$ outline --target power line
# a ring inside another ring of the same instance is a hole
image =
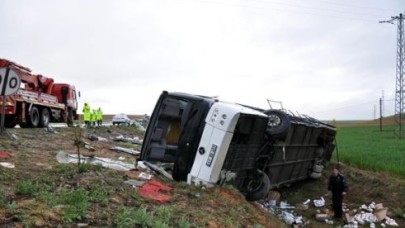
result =
[[[395,119],[397,123],[397,128],[395,132],[399,138],[402,138],[404,132],[403,125],[405,122],[405,87],[404,89],[405,83],[404,75],[405,59],[405,46],[404,17],[402,13],[397,16],[392,16],[390,20],[380,21],[380,23],[388,23],[393,24],[397,23],[397,52],[396,75],[396,79],[395,102]]]
[[[317,0],[319,1],[332,4],[335,5],[339,5],[339,6],[355,8],[364,9],[374,10],[387,11],[393,11],[398,9],[379,8],[375,7],[364,6],[354,5],[347,4],[337,3],[333,1],[323,0]]]
[[[322,7],[311,7],[300,5],[291,4],[283,2],[274,2],[262,0],[249,0],[252,1],[259,2],[263,3],[272,4],[282,5],[289,6],[301,9],[318,10],[323,12],[326,11],[338,13],[354,15],[361,15],[373,17],[377,17],[375,18],[382,16],[382,14],[380,15],[370,14],[358,12],[352,12],[344,11],[333,9]]]
[[[329,18],[352,21],[354,20],[358,21],[371,22],[375,22],[380,15],[375,15],[365,14],[369,17],[373,17],[376,19],[352,17],[360,14],[354,13],[341,11],[337,11],[334,13],[340,13],[339,15],[327,14],[318,13],[303,11],[301,10],[318,10],[324,12],[326,9],[320,9],[312,8],[310,9],[300,8],[298,12],[297,9],[279,8],[275,8],[270,6],[266,7],[258,6],[243,4],[239,4],[226,2],[203,0],[193,0],[196,2],[200,2],[206,4],[211,4],[220,5],[250,9],[263,10],[269,10],[276,11],[280,13],[285,13],[297,15],[309,15],[313,16]],[[191,1],[181,0],[188,3]],[[348,16],[342,14],[353,14]],[[332,8],[328,10],[334,11]]]
[[[362,106],[366,105],[375,104],[375,102],[366,102],[364,103],[354,104],[352,105],[344,106],[336,108],[320,111],[316,112],[312,112],[312,113],[317,114],[321,113],[325,113],[338,110],[346,109],[354,107]]]

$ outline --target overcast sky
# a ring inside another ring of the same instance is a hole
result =
[[[107,113],[150,114],[162,90],[217,96],[221,100],[240,103],[263,108],[268,108],[267,99],[282,101],[285,108],[325,120],[338,119],[374,119],[374,106],[378,111],[378,100],[384,94],[384,115],[394,115],[394,101],[397,29],[395,25],[377,23],[405,11],[405,0],[365,1],[337,0],[132,0],[125,1],[79,0],[56,1],[52,0],[3,0],[0,4],[0,58],[6,58],[28,67],[35,73],[53,77],[56,81],[74,84],[81,93],[80,111],[84,102],[88,102],[92,108],[100,107]]]

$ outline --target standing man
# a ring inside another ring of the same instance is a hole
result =
[[[342,218],[342,213],[343,215],[342,208],[342,203],[344,196],[348,190],[348,187],[345,178],[341,173],[340,175],[339,168],[335,166],[332,170],[332,174],[329,179],[328,190],[332,192],[333,207],[334,213],[336,218]]]
[[[101,126],[103,121],[103,113],[100,107],[99,107],[97,111],[97,126]]]
[[[86,127],[90,127],[91,115],[91,111],[90,107],[88,103],[84,103],[84,106],[82,112],[83,110],[83,117],[85,124]]]
[[[91,122],[92,126],[96,126],[97,116],[96,110],[94,108],[92,111],[91,118]]]

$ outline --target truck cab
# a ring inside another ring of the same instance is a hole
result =
[[[334,127],[308,117],[303,118],[292,116],[280,110],[265,110],[238,104],[222,102],[210,97],[178,93],[169,93],[164,91],[159,98],[151,117],[145,136],[141,152],[141,160],[163,165],[172,175],[174,180],[187,182],[194,185],[214,186],[218,184],[231,184],[238,188],[249,200],[257,200],[263,198],[268,192],[270,188],[310,177],[317,178],[324,162],[329,159],[334,148],[333,141],[335,134]]]

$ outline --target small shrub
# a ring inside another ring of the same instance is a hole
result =
[[[6,200],[7,196],[6,198],[6,193],[5,189],[4,189],[0,187],[0,207],[1,207],[5,204]]]
[[[396,217],[399,218],[405,218],[405,211],[400,208],[394,208],[394,210],[393,210]]]
[[[191,226],[191,225],[188,220],[184,217],[183,217],[179,220],[178,225],[179,227],[182,228],[190,228]]]
[[[142,202],[144,198],[141,197],[137,191],[132,191],[131,196],[132,198],[139,202]]]
[[[18,207],[17,203],[14,201],[12,202],[7,204],[7,211],[8,213],[13,214],[17,213]]]
[[[56,168],[56,172],[62,174],[70,174],[72,171],[72,166],[68,164],[59,164],[54,168]]]
[[[153,221],[153,219],[151,215],[147,212],[147,208],[145,207],[141,207],[137,209],[134,214],[134,217],[136,224],[141,225],[143,227],[145,227],[149,225],[149,223]]]
[[[265,228],[260,224],[255,224],[254,223],[253,228]]]
[[[81,163],[79,166],[79,170],[78,168],[79,173],[82,173],[90,171],[99,171],[104,167],[100,164],[95,164],[85,163]]]
[[[14,180],[15,178],[15,171],[14,169],[0,168],[0,181]]]
[[[162,207],[158,207],[155,211],[156,215],[163,223],[168,224],[172,221],[173,215],[175,214],[176,208],[173,206],[160,206]]]
[[[92,165],[88,163],[82,163],[79,165],[78,172],[81,173],[87,172],[92,169],[91,168]]]
[[[103,205],[107,205],[108,201],[108,197],[109,193],[108,194],[108,189],[102,186],[97,184],[98,185],[92,185],[91,188],[89,196],[90,196],[90,201],[102,204]]]
[[[37,188],[35,184],[31,181],[23,181],[18,183],[17,183],[15,187],[15,193],[18,195],[32,195],[35,191],[36,193]]]
[[[170,226],[162,221],[158,219],[155,219],[153,223],[152,227],[157,228],[169,228]]]
[[[97,171],[101,171],[103,168],[102,164],[95,164],[92,166],[92,170]]]
[[[116,216],[115,222],[118,228],[119,227],[135,227],[136,223],[136,222],[134,218],[134,214],[133,210],[129,209],[125,207],[121,206],[118,210],[118,214]]]
[[[86,192],[82,187],[78,189],[71,192],[68,192],[61,196],[61,202],[67,205],[63,212],[63,220],[68,223],[78,219],[81,219],[86,213],[88,206],[89,197]]]
[[[52,207],[57,205],[58,203],[58,198],[54,193],[47,189],[41,189],[38,193],[36,197],[36,199],[40,200],[41,201],[46,202],[48,206]]]

